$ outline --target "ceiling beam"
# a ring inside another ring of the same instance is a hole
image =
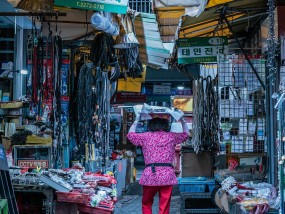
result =
[[[0,16],[39,16],[37,17],[46,16],[56,16],[54,17],[60,16],[64,16],[68,15],[66,13],[52,12],[0,12]]]
[[[43,22],[52,23],[59,23],[74,24],[82,24],[86,25],[87,24],[92,24],[90,22],[78,21],[71,21],[61,20],[63,21],[57,20],[45,20],[44,18]]]

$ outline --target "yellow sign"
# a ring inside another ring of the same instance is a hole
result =
[[[126,80],[122,79],[118,80],[118,85],[117,90],[119,91],[136,92],[141,92],[141,82],[136,81],[136,79],[130,78],[129,78]]]
[[[145,65],[144,67],[144,71],[142,73],[142,77],[137,77],[135,78],[127,77],[126,81],[125,79],[119,79],[117,84],[118,84],[117,90],[119,91],[134,92],[141,92],[141,83],[145,82],[146,72]]]

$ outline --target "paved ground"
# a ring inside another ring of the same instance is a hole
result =
[[[137,181],[130,185],[127,190],[117,203],[116,202],[115,214],[142,214],[141,208],[142,192],[142,186],[138,183],[143,167],[137,167]],[[179,214],[180,212],[180,198],[179,194],[180,194],[179,190],[178,185],[175,185],[173,189],[172,197],[171,202],[171,207],[170,214]],[[158,212],[159,206],[158,199],[159,199],[158,195],[156,195],[154,200],[153,207],[153,214],[159,213]]]
[[[129,196],[126,196],[116,203],[115,214],[142,214],[141,208],[141,204],[142,196],[138,196],[132,195],[132,199],[129,198]],[[171,203],[171,207],[170,214],[179,214],[180,212],[180,196],[172,196]],[[153,214],[159,213],[158,212],[159,207],[158,204],[158,196],[156,196],[154,201],[153,208]],[[124,199],[125,197],[125,201]]]

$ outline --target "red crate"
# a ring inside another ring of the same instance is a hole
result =
[[[78,205],[78,210],[80,214],[112,214],[114,209],[115,208],[109,208],[93,207],[85,205]]]
[[[78,193],[72,192],[67,193],[65,192],[57,192],[57,201],[62,202],[68,202],[75,203],[84,204],[88,203],[89,199],[89,195],[87,194]]]
[[[100,209],[101,208],[105,208],[112,209],[114,208],[114,203],[116,202],[112,201],[101,201],[99,204]]]

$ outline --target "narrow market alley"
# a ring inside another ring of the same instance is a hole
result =
[[[285,0],[67,0],[0,0],[0,214],[186,214],[190,213],[211,214],[285,214]]]

